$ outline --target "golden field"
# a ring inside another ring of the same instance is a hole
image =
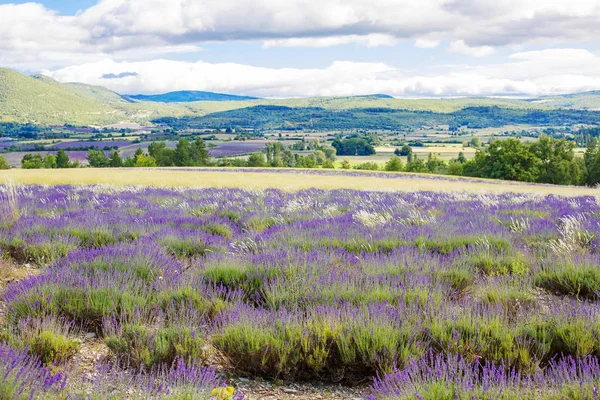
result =
[[[567,196],[589,195],[600,196],[600,190],[594,188],[523,184],[480,179],[464,179],[448,177],[437,179],[432,175],[402,174],[396,179],[370,176],[369,172],[354,171],[357,175],[351,176],[333,172],[329,175],[310,174],[310,170],[264,170],[253,172],[233,169],[223,170],[166,168],[156,169],[99,169],[84,168],[80,169],[28,170],[16,169],[0,172],[0,183],[35,184],[49,185],[66,184],[108,184],[120,186],[127,185],[140,185],[174,187],[235,187],[249,189],[275,188],[292,191],[311,188],[328,189],[347,189],[401,191],[414,191],[419,190],[485,192],[499,193],[503,192],[553,194]],[[398,174],[381,172],[380,174]]]

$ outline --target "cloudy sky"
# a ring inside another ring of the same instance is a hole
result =
[[[600,1],[596,0],[85,0],[46,0],[34,3],[0,0],[0,66],[13,68],[25,73],[43,73],[64,82],[75,81],[105,86],[121,93],[158,93],[176,90],[202,90],[267,97],[300,97],[384,93],[399,97],[430,97],[483,95],[506,96],[530,96],[600,90]]]

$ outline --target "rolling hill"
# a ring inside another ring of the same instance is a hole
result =
[[[227,94],[217,93],[202,91],[177,91],[155,95],[124,95],[125,98],[133,100],[151,102],[174,103],[185,103],[201,101],[235,101],[258,100],[254,97],[233,95]]]
[[[296,109],[320,109],[332,112],[353,111],[371,109],[403,111],[421,111],[437,113],[454,113],[471,107],[495,107],[518,110],[553,110],[560,109],[600,111],[600,92],[590,92],[567,95],[542,97],[535,99],[490,98],[482,97],[439,99],[397,99],[385,94],[376,94],[357,96],[278,99],[256,99],[249,97],[208,92],[190,91],[173,92],[159,95],[141,95],[131,96],[121,95],[103,87],[77,83],[62,83],[43,75],[27,76],[6,68],[0,68],[0,122],[28,122],[44,124],[104,125],[126,122],[144,123],[165,117],[178,118],[186,117],[194,118],[257,106],[281,106]]]

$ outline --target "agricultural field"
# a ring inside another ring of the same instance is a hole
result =
[[[201,179],[204,170],[177,170],[191,180],[188,188],[121,185],[0,185],[0,248],[3,253],[0,277],[0,369],[2,398],[87,399],[262,399],[254,385],[286,388],[271,398],[404,399],[529,399],[594,398],[600,381],[600,310],[599,295],[600,205],[596,190],[551,195],[551,186],[496,183],[497,191],[463,190],[479,180],[428,179],[439,187],[451,181],[454,189],[438,191],[407,189],[421,178],[417,175],[364,173],[370,179],[404,184],[405,190],[357,190],[345,188],[286,190],[253,186],[242,188],[192,187],[218,184]],[[360,173],[328,174],[318,172],[295,177],[318,186],[327,178],[360,182]],[[260,173],[272,180],[276,172],[225,172],[210,172],[222,182],[241,182],[239,173],[254,182]],[[24,176],[11,174],[3,174],[5,180],[25,182]],[[150,170],[153,177],[162,172],[174,175],[174,170]],[[307,395],[301,388],[326,388]],[[284,182],[291,174],[279,173]]]

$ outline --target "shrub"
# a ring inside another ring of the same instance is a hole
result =
[[[40,360],[49,365],[55,363],[62,363],[66,361],[78,351],[81,345],[79,342],[60,334],[49,331],[43,331],[38,334],[28,339],[29,351],[40,358]]]
[[[162,239],[161,243],[168,253],[180,258],[191,258],[197,256],[204,256],[209,249],[205,244],[192,238],[179,238],[170,236]]]
[[[536,285],[552,292],[564,295],[569,295],[589,299],[598,299],[600,290],[600,270],[597,265],[579,264],[558,262],[558,263],[544,266],[540,272],[536,274],[535,279]]]
[[[203,358],[204,352],[204,338],[198,333],[190,328],[184,327],[170,327],[153,329],[146,326],[134,324],[127,324],[118,329],[118,334],[109,335],[105,340],[106,344],[118,357],[137,368],[141,366],[151,368],[161,365],[171,365],[179,356],[188,362],[194,359],[199,360]]]

